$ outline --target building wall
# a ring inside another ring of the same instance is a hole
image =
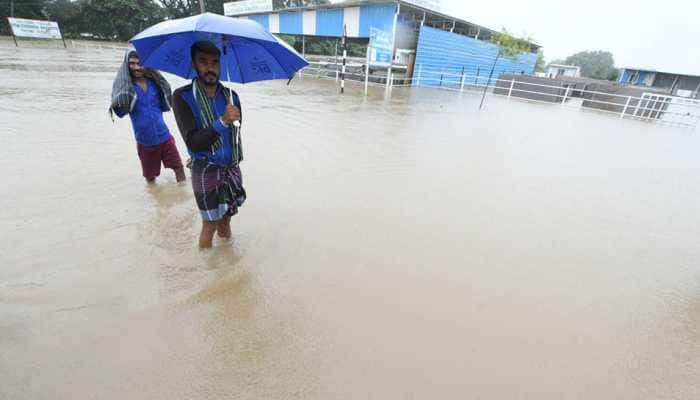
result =
[[[460,86],[462,70],[467,77],[466,83],[471,84],[477,83],[483,85],[488,81],[488,76],[498,52],[498,46],[458,34],[424,26],[420,31],[413,78],[414,85],[431,86]],[[494,80],[504,73],[525,74],[531,75],[534,71],[537,55],[533,53],[527,54],[523,53],[517,60],[506,58],[500,58],[496,65],[493,76]]]
[[[680,76],[677,84],[676,89],[692,91],[696,90],[700,84],[700,77],[686,76]]]
[[[631,71],[627,69],[623,69],[619,82],[622,83],[628,83],[629,79],[631,75]]]
[[[343,9],[332,9],[330,10],[318,10],[316,15],[317,19],[316,24],[316,35],[321,36],[339,37],[343,35],[344,11]]]
[[[563,69],[564,71],[562,76],[573,77],[578,77],[579,75],[579,70],[574,68],[564,68],[554,66],[550,66],[547,71],[546,75],[547,77],[554,78],[558,77],[559,69]]]
[[[671,89],[674,83],[677,76],[672,74],[662,73],[658,73],[654,82],[653,87]]]
[[[639,70],[635,70],[625,69],[619,82],[630,85],[639,85],[644,86],[644,81],[648,74],[648,72]]]
[[[650,87],[666,91],[669,94],[676,96],[681,95],[684,97],[688,96],[697,98],[700,97],[700,76],[692,76],[667,73],[643,71],[631,70],[625,69],[619,81],[624,84],[642,87]],[[639,74],[636,79],[631,79],[635,72]]]
[[[386,5],[380,5],[362,6],[360,9],[360,16],[359,37],[369,37],[369,32],[371,27],[379,29],[386,32],[392,32],[394,24],[394,16],[396,12],[396,4],[390,4]]]
[[[265,14],[266,15],[252,15],[247,18],[249,19],[257,22],[261,25],[267,30],[269,31],[270,27],[269,26],[269,15]]]
[[[643,71],[639,71],[638,78],[633,84],[635,85],[639,85],[643,86],[644,84],[644,80],[645,80],[648,73],[649,72]]]
[[[279,14],[280,24],[280,33],[285,34],[296,34],[300,35],[303,34],[303,12],[284,12]]]
[[[356,7],[349,7],[333,9],[323,9],[307,11],[297,11],[252,15],[246,17],[259,23],[266,29],[274,33],[299,35],[341,37],[346,26],[348,37],[368,38],[370,28],[375,28],[392,33],[394,25],[394,16],[396,12],[396,4],[375,4]]]

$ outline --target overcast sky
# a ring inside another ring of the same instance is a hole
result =
[[[444,12],[493,29],[499,29],[503,26],[513,33],[519,34],[526,33],[544,47],[544,53],[548,62],[584,50],[607,50],[612,52],[617,66],[644,67],[680,73],[700,74],[700,0],[666,0],[662,1],[640,0],[634,1],[606,0],[565,1],[543,0],[494,0],[488,1],[442,0]]]

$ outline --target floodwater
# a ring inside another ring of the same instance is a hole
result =
[[[422,90],[395,91],[389,101],[377,90],[366,100],[354,84],[345,96],[336,94],[333,82],[311,79],[237,86],[244,104],[246,160],[242,166],[249,197],[233,224],[234,239],[203,253],[196,248],[199,221],[190,187],[177,185],[169,170],[151,188],[142,181],[129,120],[112,123],[105,112],[120,52],[0,47],[0,96],[2,195],[0,199],[0,399],[700,399],[700,139],[698,133],[543,105],[487,97],[486,110],[477,112],[478,96]],[[185,154],[172,114],[166,118]]]

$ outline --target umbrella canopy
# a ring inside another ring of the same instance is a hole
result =
[[[171,73],[187,79],[198,76],[191,63],[190,47],[197,41],[210,41],[222,51],[220,63],[221,67],[220,79],[231,82],[245,83],[268,80],[292,78],[296,72],[309,64],[292,47],[268,32],[259,24],[251,20],[232,18],[210,13],[206,13],[195,16],[162,22],[147,29],[133,37],[130,41],[136,49],[143,66]]]

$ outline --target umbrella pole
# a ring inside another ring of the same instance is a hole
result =
[[[227,81],[230,85],[230,74],[228,66],[228,60],[226,59],[227,53],[227,44],[224,38],[223,43],[223,50],[224,58],[226,61],[226,66],[225,66],[227,78]],[[229,100],[231,105],[234,105],[233,100],[233,93],[231,87],[229,86],[228,88],[230,93]],[[233,123],[235,128],[240,128],[240,122],[241,121],[237,120]]]
[[[233,123],[234,128],[233,131],[233,136],[234,148],[239,144],[240,127],[241,125],[239,120],[235,120]],[[227,81],[230,85],[230,74],[228,66],[228,60],[226,59],[227,51],[227,44],[225,39],[222,34],[223,52],[226,65],[225,66],[227,78]],[[233,100],[233,92],[231,87],[229,85],[229,97],[230,105],[234,105]]]

